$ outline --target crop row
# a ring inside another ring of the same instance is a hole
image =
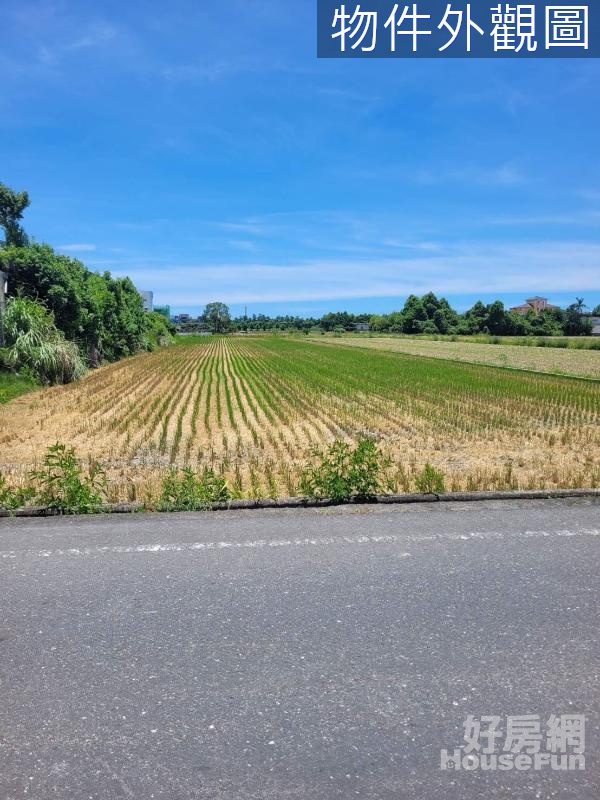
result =
[[[300,467],[313,447],[338,439],[353,441],[365,436],[375,438],[398,464],[397,482],[401,488],[416,469],[428,460],[446,471],[454,488],[496,488],[509,470],[512,481],[522,486],[586,485],[600,469],[600,391],[598,383],[357,348],[328,346],[275,337],[241,337],[191,340],[158,352],[134,357],[92,373],[80,383],[26,395],[3,408],[0,441],[0,471],[18,475],[35,464],[39,454],[55,441],[67,442],[87,459],[99,459],[108,470],[116,497],[136,497],[173,466],[211,467],[226,476],[238,493],[255,494],[294,493]]]

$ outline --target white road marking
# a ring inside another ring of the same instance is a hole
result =
[[[262,539],[235,541],[220,541],[177,543],[162,543],[139,545],[116,545],[93,547],[58,549],[0,551],[0,559],[12,559],[22,556],[45,558],[68,556],[76,557],[93,555],[214,551],[232,549],[263,549],[292,547],[313,547],[338,545],[385,544],[399,544],[403,545],[429,541],[462,541],[504,538],[508,536],[535,537],[551,537],[600,536],[600,529],[584,529],[507,531],[477,531],[459,534],[445,533],[420,535],[402,534],[347,536],[337,536],[313,538],[276,539],[268,540]],[[401,552],[399,557],[410,557],[410,552]]]

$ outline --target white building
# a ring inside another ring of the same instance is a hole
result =
[[[142,299],[144,310],[149,312],[153,311],[153,291],[140,291],[139,293]]]

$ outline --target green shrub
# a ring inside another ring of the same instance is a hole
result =
[[[75,455],[74,449],[58,443],[49,448],[45,456],[42,469],[31,473],[30,477],[40,487],[36,494],[38,502],[66,514],[77,514],[94,513],[98,511],[106,496],[106,475],[97,463],[93,463],[85,474]]]
[[[421,472],[415,476],[415,484],[418,492],[428,494],[443,494],[445,490],[444,476],[443,472],[437,469],[427,462]]]
[[[175,326],[161,314],[157,312],[148,312],[145,316],[145,332],[143,340],[143,346],[146,351],[155,351],[158,347],[167,346],[173,344],[175,340]]]
[[[90,271],[78,260],[56,252],[48,245],[33,243],[25,247],[0,247],[0,269],[8,273],[10,291],[41,302],[53,314],[56,326],[66,339],[78,343],[90,366],[96,366],[104,360],[114,361],[139,351],[144,345],[146,330],[146,316],[140,295],[130,279],[112,277],[107,271],[101,274]]]
[[[4,477],[0,474],[0,509],[13,509],[21,507],[29,503],[35,496],[35,490],[31,487],[20,487],[16,488],[8,486]]]
[[[390,465],[389,459],[380,452],[375,442],[369,439],[360,439],[354,450],[347,442],[337,441],[325,449],[315,448],[312,452],[312,461],[303,469],[300,480],[300,489],[303,495],[314,498],[329,498],[341,502],[347,500],[354,495],[366,499],[372,497],[382,490],[386,472]]]
[[[85,372],[85,366],[77,347],[73,342],[67,341],[55,325],[53,315],[40,303],[27,297],[14,297],[7,302],[4,322],[6,343],[7,347],[3,350],[2,361],[13,371],[31,375],[35,379],[44,384],[64,384],[80,378]]]
[[[226,501],[231,497],[226,481],[209,468],[205,468],[199,478],[190,467],[185,467],[181,471],[173,470],[164,479],[162,489],[160,508],[166,511],[189,511],[206,509],[210,503]]]

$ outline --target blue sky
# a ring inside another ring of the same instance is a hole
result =
[[[536,292],[563,304],[582,294],[590,306],[600,302],[600,62],[596,60],[317,60],[314,0],[267,0],[83,2],[24,0],[0,5],[3,45],[0,54],[0,180],[31,193],[25,226],[31,235],[83,260],[91,268],[127,275],[176,311],[195,310],[212,300],[225,300],[235,311],[316,314],[335,309],[382,311],[396,309],[408,293],[433,290],[463,308],[479,297],[514,302]]]

